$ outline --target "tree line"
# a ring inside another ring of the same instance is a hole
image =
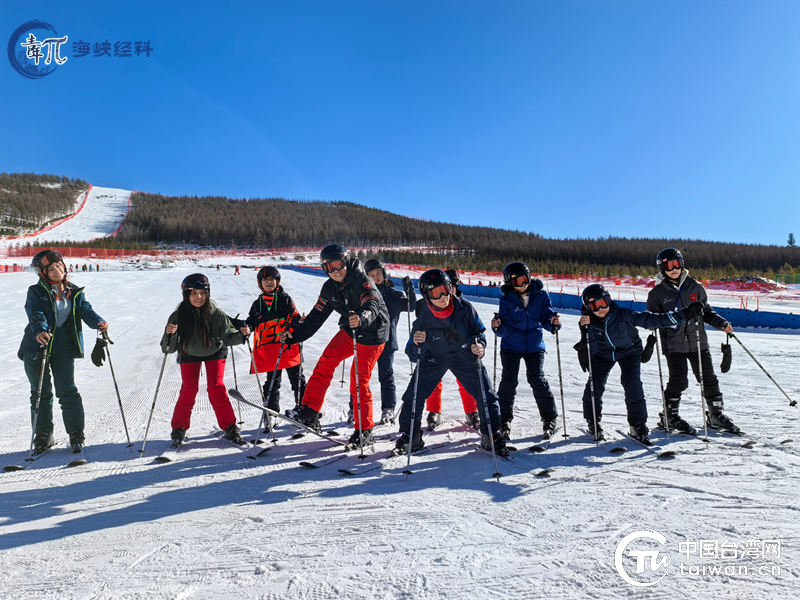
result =
[[[35,230],[72,212],[77,195],[89,188],[88,182],[78,179],[46,174],[24,173],[11,173],[1,172],[0,177],[0,235],[18,235],[26,231]]]

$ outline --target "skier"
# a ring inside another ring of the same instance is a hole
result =
[[[257,272],[257,280],[261,293],[252,305],[247,318],[242,324],[241,332],[246,335],[252,330],[254,334],[254,343],[253,354],[258,372],[267,372],[272,374],[263,384],[268,409],[279,412],[281,373],[285,368],[295,397],[295,406],[299,405],[305,388],[305,378],[301,372],[301,358],[298,345],[284,346],[279,365],[278,358],[281,346],[280,335],[292,321],[299,320],[300,316],[291,297],[285,291],[281,283],[281,273],[273,266],[264,266]]]
[[[396,390],[393,367],[394,355],[398,348],[396,329],[400,313],[412,309],[408,308],[416,305],[416,295],[410,277],[406,276],[402,279],[404,293],[394,289],[394,284],[387,276],[383,265],[377,258],[367,260],[364,264],[364,269],[367,275],[373,280],[383,299],[389,315],[389,338],[377,362],[379,380],[381,388],[381,415],[379,424],[384,424],[393,420],[396,403]],[[348,419],[349,423],[353,421],[352,404]]]
[[[591,284],[582,292],[583,313],[579,320],[579,324],[585,334],[575,347],[583,371],[591,370],[592,379],[586,384],[583,396],[583,414],[591,434],[597,439],[605,439],[601,425],[602,397],[608,376],[615,363],[619,362],[631,437],[649,445],[646,402],[640,376],[642,345],[636,326],[651,329],[675,328],[683,319],[691,319],[702,312],[702,304],[694,303],[680,310],[661,314],[636,311],[619,306],[612,300],[608,291],[600,284]],[[587,354],[587,338],[591,360]],[[596,430],[594,418],[596,414]]]
[[[84,289],[68,281],[66,265],[60,252],[53,250],[43,250],[34,256],[31,265],[38,275],[38,282],[28,288],[25,306],[28,320],[18,352],[30,384],[31,420],[35,424],[33,455],[40,454],[53,446],[53,384],[61,408],[63,421],[73,453],[81,453],[84,442],[85,415],[82,400],[74,381],[74,359],[84,357],[82,321],[91,328],[107,332],[109,324],[93,310],[84,293]],[[43,374],[41,390],[38,382]]]
[[[407,351],[412,359],[419,357],[414,374],[402,398],[403,403],[400,416],[400,436],[396,443],[396,450],[402,453],[420,451],[424,446],[421,429],[421,419],[424,406],[422,402],[416,402],[416,398],[428,397],[447,371],[451,371],[473,397],[482,397],[486,399],[490,422],[486,424],[484,412],[479,412],[482,432],[481,446],[486,449],[491,448],[489,435],[493,436],[495,451],[499,456],[508,456],[509,450],[499,431],[500,421],[498,398],[490,386],[486,371],[479,359],[485,354],[485,329],[474,307],[466,300],[455,295],[449,277],[442,269],[430,269],[422,274],[419,280],[419,288],[424,300],[424,304],[412,327],[412,345],[407,346]],[[413,418],[413,437],[409,434]],[[415,403],[415,414],[412,415],[412,402]]]
[[[665,393],[668,426],[672,429],[694,435],[697,431],[680,416],[679,409],[681,394],[688,386],[687,360],[695,376],[699,383],[701,370],[703,377],[703,391],[708,407],[706,418],[709,427],[737,433],[741,430],[722,412],[723,400],[717,376],[715,374],[704,326],[697,327],[695,320],[691,319],[681,324],[677,329],[661,331],[662,351],[666,358],[669,375]],[[648,311],[659,313],[681,308],[698,301],[702,306],[702,321],[729,334],[733,332],[733,327],[708,304],[706,291],[702,285],[690,276],[685,266],[683,254],[674,248],[665,248],[659,252],[656,258],[656,264],[660,272],[656,277],[657,285],[648,293],[647,306]],[[698,330],[700,338],[701,365],[698,365],[697,338]],[[659,427],[665,427],[664,415],[660,414]]]
[[[428,429],[433,430],[441,424],[442,400],[443,385],[440,381],[426,400],[425,406],[428,413],[426,419]],[[476,431],[480,429],[480,418],[478,414],[477,402],[473,396],[469,394],[462,384],[457,380],[458,389],[467,423]],[[450,280],[454,294],[459,298],[463,292],[459,289],[460,279],[455,269],[448,269],[444,271]],[[415,315],[419,316],[421,310],[425,305],[425,300],[421,298],[417,304]]]
[[[372,395],[369,386],[371,373],[389,337],[390,324],[388,311],[381,295],[374,283],[366,274],[357,258],[348,258],[346,249],[339,244],[330,244],[322,249],[320,256],[322,267],[329,279],[322,286],[316,304],[303,321],[295,324],[281,335],[281,341],[303,341],[314,335],[334,310],[340,314],[338,333],[329,342],[318,361],[307,384],[300,408],[286,413],[309,427],[320,429],[320,413],[326,393],[338,364],[354,354],[354,334],[356,339],[357,353],[351,368],[350,395],[353,403],[360,402],[360,414],[356,409],[355,430],[348,443],[354,447],[360,443],[367,445],[373,442]]]
[[[166,353],[178,352],[177,361],[180,366],[182,383],[171,421],[173,448],[182,445],[190,425],[191,415],[198,389],[199,375],[204,362],[206,367],[208,396],[219,425],[225,438],[238,445],[244,445],[223,379],[228,346],[244,343],[246,335],[235,329],[227,315],[210,299],[210,282],[203,273],[196,273],[186,276],[181,284],[183,300],[169,317],[161,343],[162,350]]]
[[[541,419],[544,439],[549,439],[558,427],[556,403],[544,374],[545,344],[543,338],[543,329],[552,332],[560,328],[559,316],[552,310],[551,301],[540,280],[531,278],[530,270],[524,262],[511,262],[503,268],[504,285],[500,288],[503,295],[499,302],[499,317],[491,321],[492,328],[502,339],[500,354],[503,369],[498,391],[501,413],[501,431],[505,437],[510,438],[510,424],[514,417],[514,403],[521,359],[525,362],[528,382],[531,386]]]

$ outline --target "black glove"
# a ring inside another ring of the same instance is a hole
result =
[[[229,317],[230,320],[233,326],[237,331],[246,325],[247,325],[246,321],[238,318],[239,316],[237,313],[236,317]]]
[[[409,276],[406,276],[401,279],[405,293],[409,296],[414,293],[414,287],[412,282]]]
[[[730,370],[732,361],[732,354],[731,347],[727,339],[725,343],[721,344],[721,349],[723,358],[721,363],[720,370],[722,373],[726,373]]]
[[[101,368],[106,357],[105,348],[107,344],[106,340],[101,337],[96,338],[96,343],[91,353],[91,360],[94,365]]]
[[[578,356],[578,360],[581,368],[583,372],[587,372],[589,369],[589,360],[587,352],[587,343],[585,340],[581,340],[572,347],[576,350]]]
[[[690,304],[690,305],[683,309],[684,316],[686,320],[693,320],[698,317],[702,317],[704,307],[702,302],[694,302]]]
[[[651,333],[646,340],[646,344],[641,354],[641,363],[647,363],[651,359],[654,349],[656,341],[656,334]]]

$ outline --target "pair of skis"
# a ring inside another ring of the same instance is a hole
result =
[[[3,467],[3,472],[12,472],[24,470],[33,465],[40,459],[45,456],[50,454],[57,447],[54,445],[40,453],[35,455],[31,454],[24,459],[24,461],[18,464],[10,464]],[[67,463],[66,467],[74,467],[86,464],[88,460],[83,449],[79,453],[70,452],[69,459]]]

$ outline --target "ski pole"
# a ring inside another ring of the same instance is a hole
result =
[[[656,351],[658,364],[660,387],[661,392],[665,429],[666,429],[668,440],[670,437],[670,431],[666,403],[666,399],[664,387],[662,367],[660,353],[659,334],[655,332],[656,338]]]
[[[497,347],[498,343],[497,341],[498,337],[497,332],[493,330],[494,334],[494,348],[493,369],[493,373],[492,386],[493,390],[496,390],[496,384],[497,362]],[[494,312],[494,318],[497,319],[501,318],[499,312]]]
[[[565,439],[569,437],[566,431],[566,415],[564,393],[562,370],[560,350],[560,345],[558,328],[555,328],[553,332],[555,336],[557,353],[557,357],[559,380],[562,409],[562,417],[564,430],[562,435]]]
[[[357,422],[357,427],[359,434],[359,441],[360,453],[359,458],[363,460],[365,458],[363,441],[361,409],[360,394],[360,387],[357,350],[357,337],[355,328],[351,328],[351,331],[353,343],[353,363],[355,379],[356,395],[356,409],[357,417],[354,421],[354,426]],[[354,311],[349,311],[351,315],[355,315]]]
[[[490,446],[494,465],[495,472],[492,476],[499,482],[502,475],[499,471],[495,449],[493,434],[491,427],[490,415],[486,398],[483,379],[483,369],[480,357],[475,354],[475,363],[478,373],[479,382],[481,391],[481,395],[487,431],[490,442]],[[473,344],[478,344],[477,338],[473,340]]]
[[[414,434],[414,427],[416,420],[416,404],[418,387],[419,375],[421,364],[422,346],[417,346],[417,359],[414,377],[414,386],[412,398],[408,445],[407,450],[407,466],[404,472],[408,479],[408,475],[412,474],[410,467],[411,456]]]
[[[105,350],[111,372],[121,414],[122,420],[128,443],[127,447],[132,448],[133,445],[130,439],[129,432],[127,426],[122,402],[112,362],[110,355],[110,351],[107,344],[113,344],[113,342],[108,335],[106,331],[102,331],[102,338],[106,343]]]
[[[245,339],[251,359],[251,365],[256,378],[257,383],[262,399],[263,406],[267,407],[267,395],[261,385],[260,379],[254,357],[253,351],[249,341],[249,336]],[[254,448],[257,446],[259,434],[263,425],[268,433],[273,431],[270,415],[263,411],[256,432],[256,438],[253,440]],[[281,343],[275,369],[273,372],[273,377],[272,381],[274,382],[274,375],[280,360],[285,345]],[[255,458],[255,456],[248,456],[251,458]],[[269,387],[271,393],[272,386]]]
[[[594,435],[596,443],[599,447],[598,424],[596,410],[595,391],[593,381],[593,374],[591,354],[591,349],[588,337],[588,325],[581,328],[583,338],[586,344],[586,351],[588,360],[589,382],[590,392],[592,407],[592,412],[594,427]]]
[[[303,344],[301,341],[298,345],[300,360],[298,372],[297,387],[295,391],[295,408],[299,408],[301,404],[302,396],[304,390],[304,386],[303,363],[304,359],[303,354]],[[303,388],[301,391],[301,387]]]
[[[728,334],[739,343],[748,355],[761,369],[764,373],[778,388],[789,401],[789,406],[793,407],[797,405],[797,402],[788,396],[788,395],[767,371],[755,357],[744,345],[741,341],[734,333]]]
[[[234,379],[234,388],[238,391],[238,381],[236,368],[235,357],[235,347],[231,347],[230,352],[232,364]],[[237,406],[239,418],[238,423],[239,425],[243,424],[243,420],[241,414],[241,402],[237,399]]]
[[[704,423],[705,437],[704,441],[708,442],[708,419],[706,413],[706,402],[704,388],[704,375],[702,363],[701,342],[700,330],[701,324],[700,318],[696,316],[695,320],[698,366],[698,371],[700,379],[700,386],[701,404],[703,421]]]
[[[33,426],[29,452],[31,456],[33,453],[36,431],[38,420],[44,376],[49,363],[50,354],[47,346],[41,346],[38,353],[42,362],[42,366],[40,372],[34,409]]]
[[[411,300],[410,296],[407,295],[407,307],[408,305],[407,315],[408,329],[410,335],[411,329],[411,320],[410,316],[411,312]],[[414,369],[414,368],[413,364],[409,364],[411,369],[410,374],[413,375]]]
[[[148,436],[152,418],[155,409],[158,392],[160,387],[167,357],[167,352],[165,349],[162,362],[152,405],[147,424],[142,445],[139,451],[142,455],[144,452],[146,443]],[[169,334],[167,340],[167,348],[170,345],[173,334]]]
[[[342,363],[342,370],[341,374],[340,387],[343,387],[345,382],[345,374],[346,358]]]

